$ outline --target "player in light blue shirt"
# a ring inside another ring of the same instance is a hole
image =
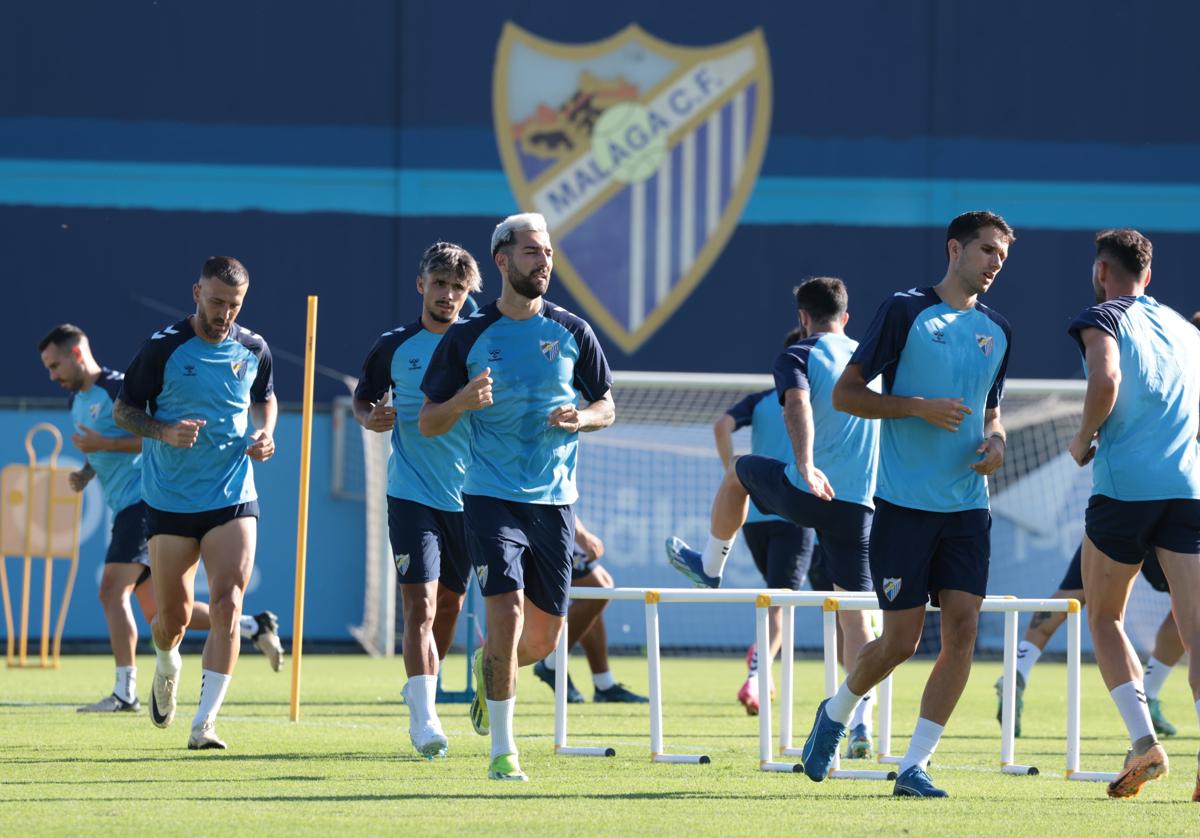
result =
[[[1112,229],[1098,233],[1092,279],[1097,302],[1073,320],[1069,331],[1083,352],[1087,370],[1087,390],[1079,430],[1069,450],[1080,467],[1092,462],[1093,490],[1086,512],[1082,560],[1082,579],[1097,664],[1130,735],[1131,749],[1120,774],[1108,787],[1109,797],[1134,797],[1145,783],[1168,773],[1167,754],[1157,741],[1147,703],[1141,666],[1123,628],[1123,617],[1130,590],[1148,549],[1154,549],[1169,586],[1180,639],[1190,654],[1189,680],[1200,716],[1200,494],[1200,336],[1188,320],[1144,293],[1151,278],[1152,243],[1135,229]],[[1200,800],[1200,776],[1193,799]]]
[[[250,460],[266,461],[275,453],[273,437],[278,409],[273,390],[271,355],[264,338],[236,324],[249,286],[249,273],[237,259],[211,256],[193,287],[196,313],[152,335],[129,365],[113,416],[119,426],[146,439],[143,460],[143,498],[147,502],[152,574],[159,612],[152,626],[158,660],[151,697],[151,718],[156,726],[167,727],[174,719],[181,661],[178,649],[193,610],[195,566],[202,557],[209,581],[212,630],[206,640],[200,702],[188,743],[189,749],[226,748],[215,732],[215,719],[226,692],[239,649],[234,628],[240,619],[243,595],[252,573],[257,529],[258,505]]]
[[[415,284],[423,302],[419,319],[383,334],[368,353],[354,396],[355,417],[365,429],[391,435],[387,493],[389,536],[399,578],[404,618],[403,653],[408,680],[402,691],[410,712],[409,736],[417,751],[428,758],[445,755],[449,744],[435,706],[439,663],[449,649],[469,581],[470,567],[463,531],[462,492],[469,446],[468,423],[462,422],[443,435],[428,438],[418,432],[418,415],[425,398],[420,386],[441,337],[457,319],[469,293],[481,290],[481,278],[473,256],[460,246],[439,241],[423,252]]]
[[[996,280],[1016,236],[1003,218],[991,212],[968,212],[952,220],[946,234],[947,271],[938,286],[900,291],[883,304],[834,389],[833,407],[859,417],[882,420],[878,482],[870,540],[870,570],[884,616],[882,637],[864,646],[852,671],[833,698],[821,703],[803,751],[805,773],[816,782],[825,779],[850,716],[863,695],[916,652],[930,595],[941,605],[942,648],[923,695],[920,716],[893,790],[896,796],[943,797],[947,793],[935,787],[924,769],[968,680],[982,599],[986,593],[991,524],[985,478],[1001,467],[1006,443],[999,410],[1010,345],[1010,330],[1004,318],[977,300]],[[867,387],[876,376],[882,376],[882,394]]]
[[[145,505],[141,498],[141,439],[116,426],[111,413],[125,375],[96,363],[87,335],[77,326],[63,323],[51,330],[39,343],[40,357],[52,380],[70,393],[69,405],[75,432],[71,440],[86,457],[83,468],[69,474],[70,485],[81,493],[92,480],[97,479],[104,499],[114,518],[98,591],[108,625],[110,641],[116,665],[116,677],[112,693],[78,710],[82,713],[138,712],[136,650],[138,631],[130,600],[135,595],[148,622],[157,614],[152,585],[145,584],[151,575]],[[241,636],[252,640],[278,672],[283,651],[277,633],[277,617],[266,611],[240,619]],[[208,604],[196,601],[189,626],[197,630],[210,629]]]
[[[470,712],[477,733],[492,733],[491,779],[524,780],[511,730],[517,667],[535,663],[554,648],[566,613],[572,566],[576,462],[579,433],[607,428],[615,418],[609,367],[592,329],[585,321],[544,299],[553,266],[553,252],[543,216],[530,213],[507,217],[493,231],[491,253],[504,281],[500,298],[448,330],[430,360],[422,385],[427,400],[418,418],[421,433],[434,437],[448,432],[461,420],[469,424],[471,444],[463,500],[468,548],[487,606],[488,630],[486,646],[475,655],[475,672],[487,701],[478,690]]]

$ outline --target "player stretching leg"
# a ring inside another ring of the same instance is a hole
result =
[[[391,434],[387,495],[390,541],[399,578],[404,618],[403,651],[407,680],[402,692],[410,710],[409,737],[417,752],[428,758],[445,755],[449,744],[436,711],[435,700],[440,661],[449,649],[469,580],[470,566],[463,533],[462,492],[468,447],[466,422],[436,438],[423,438],[418,429],[418,414],[425,398],[419,387],[435,347],[457,317],[469,293],[482,289],[478,268],[471,254],[457,245],[439,242],[429,247],[421,258],[416,284],[423,301],[420,319],[381,335],[367,356],[354,399],[355,416],[366,430]]]
[[[917,651],[930,594],[941,606],[942,648],[923,693],[919,718],[893,791],[896,796],[945,797],[924,770],[968,680],[988,572],[990,518],[986,477],[1001,467],[1006,444],[999,411],[1009,350],[1010,329],[1004,318],[977,301],[999,274],[1014,236],[1006,221],[991,212],[971,212],[953,219],[947,230],[948,269],[938,286],[900,291],[883,304],[833,392],[835,407],[857,416],[882,419],[876,508],[870,539],[870,567],[883,615],[883,635],[864,646],[855,666],[834,697],[821,703],[803,750],[804,773],[814,781],[824,780],[852,712],[862,696]],[[866,384],[878,375],[883,375],[883,394],[872,391]]]
[[[1154,648],[1145,670],[1145,691],[1155,732],[1165,737],[1174,736],[1177,732],[1175,726],[1165,718],[1159,698],[1162,687],[1173,668],[1183,656],[1184,650],[1172,611],[1168,611],[1157,631]],[[1031,672],[1049,641],[1067,618],[1064,612],[1035,612],[1021,642],[1018,646],[1015,721],[1015,735],[1020,736],[1024,694]],[[1081,565],[1082,544],[1076,551],[1063,579],[1050,599],[1074,598],[1085,606]],[[1154,551],[1150,549],[1143,556],[1142,575],[1154,590],[1169,594],[1169,588]],[[998,698],[997,721],[1002,719],[1002,692],[1003,678],[996,681]]]
[[[1145,783],[1168,773],[1168,756],[1155,737],[1143,683],[1140,663],[1124,631],[1123,619],[1129,593],[1146,550],[1153,547],[1171,590],[1172,605],[1183,646],[1190,651],[1189,680],[1200,715],[1200,659],[1195,646],[1200,637],[1200,447],[1196,441],[1200,430],[1200,336],[1188,321],[1144,293],[1151,274],[1152,243],[1135,230],[1121,229],[1099,232],[1092,281],[1098,303],[1078,316],[1069,329],[1084,355],[1088,382],[1080,428],[1070,447],[1071,456],[1082,466],[1093,460],[1093,490],[1086,512],[1082,562],[1082,577],[1097,664],[1128,731],[1132,747],[1121,773],[1108,787],[1109,797],[1134,797]],[[1200,774],[1193,800],[1200,800]]]
[[[122,373],[97,364],[86,335],[79,327],[65,323],[55,327],[38,343],[42,361],[52,379],[70,393],[69,406],[77,431],[71,438],[86,458],[84,467],[70,474],[70,487],[80,493],[95,478],[113,515],[111,536],[101,576],[99,595],[105,615],[116,665],[116,676],[112,692],[94,703],[78,708],[81,713],[138,712],[136,650],[138,631],[130,600],[136,596],[146,621],[152,622],[156,612],[152,586],[145,583],[151,578],[145,505],[141,496],[141,438],[124,433],[112,420],[112,409],[124,377]],[[262,651],[275,671],[280,669],[283,654],[276,616],[268,610],[240,618],[240,636],[250,640]],[[189,627],[204,631],[210,627],[207,603],[196,602]]]
[[[615,680],[610,670],[606,628],[602,612],[610,601],[581,599],[570,602],[567,618],[568,632],[568,648],[573,648],[576,642],[583,648],[592,674],[595,702],[622,703],[648,703],[648,698],[634,693]],[[599,563],[605,549],[602,540],[586,528],[577,516],[575,523],[575,545],[572,557],[571,586],[610,588],[615,586],[613,578]],[[552,652],[534,666],[534,673],[551,688],[555,688],[556,652]],[[584,703],[584,696],[576,688],[568,674],[567,685],[567,703]]]
[[[708,542],[703,553],[692,550],[677,537],[667,539],[668,560],[677,569],[703,586],[717,587],[730,549],[752,501],[765,513],[778,515],[797,526],[812,527],[819,538],[836,590],[870,591],[868,548],[878,455],[879,423],[836,411],[831,400],[832,389],[858,345],[843,333],[849,318],[847,290],[840,278],[819,277],[802,282],[795,290],[795,301],[805,337],[785,350],[774,363],[777,403],[781,404],[791,448],[790,463],[757,455],[737,457],[714,498]],[[837,613],[848,671],[869,639],[867,612],[847,610]],[[865,721],[866,689],[858,702],[860,713],[851,755],[866,756],[871,750],[870,734]]]
[[[433,437],[447,432],[464,416],[470,424],[471,449],[463,495],[468,550],[485,598],[488,630],[485,647],[476,654],[474,665],[479,688],[470,714],[477,733],[492,733],[491,779],[527,780],[519,765],[512,729],[517,667],[535,663],[554,649],[567,610],[574,524],[575,470],[579,432],[601,430],[615,420],[610,369],[589,324],[543,298],[550,282],[553,252],[543,216],[532,213],[507,217],[493,232],[491,253],[504,281],[500,298],[448,330],[433,355],[421,387],[427,397],[419,418],[420,433]]]
[[[250,460],[265,461],[275,453],[273,436],[278,410],[273,388],[271,355],[264,339],[235,323],[250,284],[247,270],[232,257],[210,257],[193,287],[196,313],[153,334],[131,363],[112,413],[118,426],[144,438],[143,495],[146,502],[154,593],[159,609],[152,626],[157,663],[151,697],[151,716],[155,726],[168,727],[173,720],[182,661],[178,649],[193,612],[195,573],[203,559],[209,583],[211,628],[204,648],[200,699],[188,743],[189,750],[227,747],[215,732],[215,720],[226,693],[239,652],[237,631],[244,591],[252,575],[259,508]]]

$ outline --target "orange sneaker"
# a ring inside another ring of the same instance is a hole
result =
[[[1145,783],[1166,776],[1168,772],[1168,758],[1164,749],[1157,743],[1140,756],[1128,755],[1122,773],[1108,786],[1107,793],[1111,798],[1124,798],[1137,796]]]
[[[758,715],[760,708],[757,676],[753,677],[748,677],[737,693],[737,699],[745,708],[748,715],[754,716]]]

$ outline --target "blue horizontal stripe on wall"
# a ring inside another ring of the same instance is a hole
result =
[[[475,170],[267,166],[27,160],[0,160],[0,204],[212,212],[343,213],[398,217],[501,216],[517,209],[505,176],[499,171]],[[741,220],[745,225],[824,224],[882,227],[939,226],[959,211],[984,207],[999,211],[1015,225],[1026,228],[1068,230],[1127,225],[1160,232],[1200,232],[1200,184],[1052,182],[990,179],[834,178],[765,176],[759,179]]]

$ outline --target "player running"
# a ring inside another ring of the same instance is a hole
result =
[[[1131,587],[1147,550],[1153,547],[1171,590],[1172,605],[1183,646],[1190,651],[1189,682],[1200,714],[1200,658],[1194,648],[1200,636],[1200,396],[1200,336],[1187,320],[1144,293],[1151,277],[1152,244],[1133,229],[1113,229],[1097,234],[1092,280],[1097,302],[1074,319],[1069,331],[1083,353],[1087,370],[1087,391],[1079,430],[1069,448],[1080,467],[1093,461],[1093,491],[1086,511],[1082,561],[1082,575],[1096,662],[1130,735],[1131,748],[1121,773],[1108,787],[1109,797],[1134,797],[1145,783],[1168,773],[1168,756],[1155,737],[1139,663],[1124,631],[1123,617]],[[1200,801],[1200,771],[1193,800]]]
[[[845,727],[861,697],[914,654],[920,642],[928,600],[940,603],[942,647],[922,697],[920,715],[892,793],[898,796],[945,797],[947,792],[935,787],[925,769],[967,681],[971,666],[980,610],[987,584],[991,524],[986,477],[1001,468],[1006,445],[999,411],[1010,345],[1010,327],[1003,317],[977,300],[996,281],[1015,236],[1006,222],[993,212],[970,212],[953,219],[947,230],[948,269],[938,285],[899,292],[884,303],[838,382],[832,399],[836,408],[861,417],[882,419],[878,485],[870,543],[870,568],[884,618],[882,635],[864,647],[853,670],[833,697],[821,702],[802,754],[806,776],[818,783],[826,777]],[[878,375],[884,376],[882,395],[866,385]]]
[[[136,596],[146,621],[153,622],[156,611],[152,587],[144,583],[151,577],[146,525],[146,507],[142,500],[141,461],[142,439],[125,433],[113,422],[112,409],[124,377],[122,373],[97,364],[85,333],[77,326],[63,323],[50,331],[38,344],[41,359],[52,380],[69,392],[69,408],[77,431],[71,438],[86,458],[84,466],[70,475],[71,489],[81,493],[92,479],[98,479],[103,497],[114,518],[100,582],[99,595],[109,629],[110,642],[116,664],[115,683],[111,694],[78,710],[86,713],[135,712],[141,709],[136,692],[137,675],[136,654],[138,630],[131,606],[131,596]],[[280,670],[283,651],[278,635],[278,620],[271,611],[240,617],[240,636],[250,640],[267,658],[273,670]],[[196,602],[188,626],[197,630],[210,629],[208,603]]]
[[[422,386],[427,399],[419,415],[420,432],[430,437],[448,432],[466,415],[472,444],[462,499],[468,548],[486,604],[488,632],[485,647],[477,652],[473,664],[480,688],[471,707],[472,724],[480,735],[492,732],[491,779],[524,781],[512,732],[517,666],[536,663],[554,648],[567,610],[576,499],[575,471],[579,433],[608,427],[615,418],[609,366],[592,329],[585,321],[544,299],[553,266],[553,253],[544,218],[535,212],[507,217],[494,230],[490,251],[504,281],[500,298],[449,329],[431,358]]]
[[[603,612],[610,600],[579,599],[571,602],[567,613],[568,649],[577,643],[583,648],[592,674],[594,690],[593,701],[599,703],[648,703],[649,698],[634,693],[615,680],[609,666],[607,635]],[[572,556],[571,586],[610,588],[616,587],[613,578],[600,563],[605,551],[603,541],[584,526],[577,515],[575,523],[575,544]],[[534,673],[545,683],[555,689],[556,652],[552,652],[534,666]],[[585,703],[585,698],[567,674],[567,703]]]
[[[739,528],[745,522],[750,500],[766,513],[781,516],[794,525],[812,527],[820,541],[835,588],[846,591],[870,591],[868,548],[878,456],[879,423],[836,411],[831,400],[832,389],[858,345],[843,332],[849,319],[847,290],[840,278],[818,277],[803,282],[794,290],[798,315],[806,337],[789,347],[774,363],[777,403],[781,404],[791,448],[787,462],[755,454],[735,458],[713,501],[709,537],[701,554],[673,535],[666,544],[669,563],[699,586],[719,587],[722,570]],[[846,662],[851,666],[870,637],[868,616],[865,611],[848,610],[837,613]],[[865,690],[858,695],[860,708],[850,755],[863,758],[872,751]]]
[[[271,353],[264,338],[236,324],[249,286],[249,273],[237,259],[221,256],[208,258],[192,290],[197,312],[151,335],[131,363],[112,412],[118,427],[145,438],[142,483],[146,505],[154,594],[160,608],[152,625],[157,661],[151,698],[151,721],[163,729],[173,722],[182,661],[178,649],[193,611],[195,572],[203,559],[209,583],[211,628],[204,647],[200,699],[188,742],[188,749],[225,749],[227,744],[216,735],[215,720],[225,696],[239,652],[235,627],[240,619],[244,592],[253,570],[259,508],[251,460],[265,462],[276,452],[273,437],[278,410],[273,388]]]
[[[470,567],[463,533],[462,490],[469,444],[466,422],[438,437],[426,438],[418,431],[418,415],[425,396],[419,388],[435,347],[457,317],[469,293],[481,290],[479,270],[473,257],[459,245],[439,242],[428,247],[421,259],[415,286],[422,297],[422,312],[418,320],[383,334],[368,353],[354,397],[354,416],[365,429],[391,435],[387,493],[389,536],[399,579],[404,618],[403,651],[407,681],[401,691],[410,710],[409,737],[417,752],[430,759],[445,755],[449,744],[435,707],[439,664],[449,650],[469,581]]]

